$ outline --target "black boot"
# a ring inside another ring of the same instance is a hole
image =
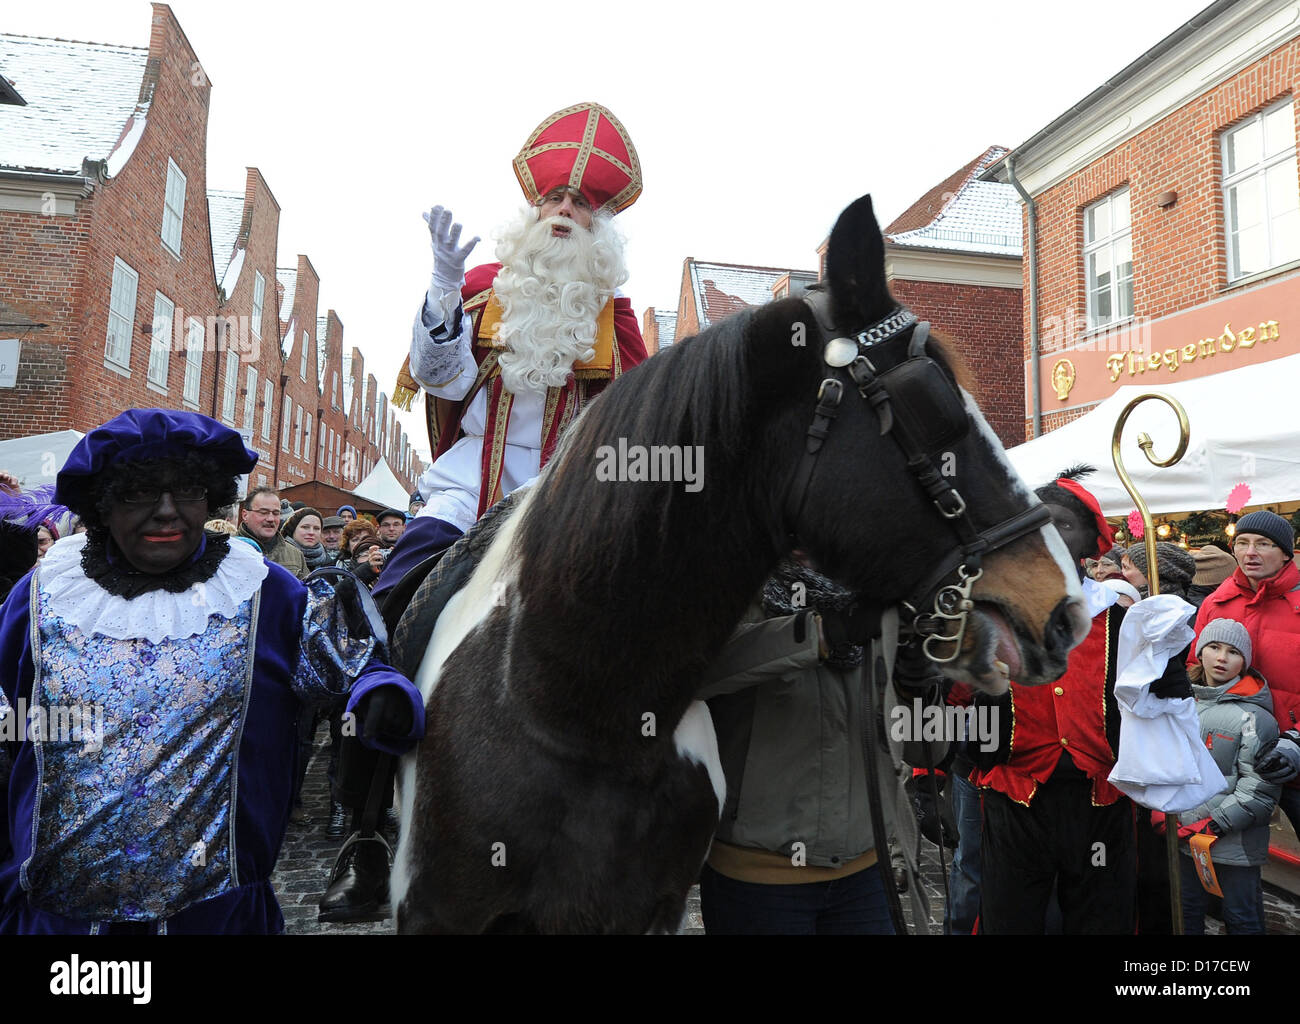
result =
[[[342,803],[332,800],[328,826],[326,832],[327,837],[331,839],[339,839],[344,838],[347,820],[347,810]]]
[[[318,922],[357,922],[382,920],[390,916],[388,888],[391,858],[391,850],[386,840],[378,833],[365,834],[356,831],[347,840],[340,851],[329,886],[319,904]]]

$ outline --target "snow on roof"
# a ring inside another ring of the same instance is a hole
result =
[[[244,193],[209,189],[207,196],[215,279],[222,283],[234,252],[243,217]]]
[[[660,350],[673,343],[676,329],[677,311],[663,312],[655,310],[654,317],[658,331],[658,342]]]
[[[814,271],[796,271],[787,269],[699,262],[692,259],[690,266],[692,287],[701,330],[746,307],[766,304],[773,299],[772,287],[780,278],[790,273],[815,275]]]
[[[148,52],[147,48],[0,34],[0,72],[13,83],[27,102],[25,106],[0,105],[0,167],[37,171],[81,173],[83,159],[105,160],[115,148],[134,112],[138,128],[141,132],[149,103],[138,104]],[[118,170],[126,160],[115,158]]]
[[[282,337],[282,352],[283,358],[288,359],[292,351],[296,326],[296,320],[290,319]]]
[[[235,252],[218,282],[220,288],[224,290],[228,296],[232,293],[241,273],[247,250],[239,247]]]
[[[1021,256],[1022,240],[1022,213],[1016,190],[1009,184],[976,180],[976,176],[1007,153],[1003,147],[993,146],[967,165],[931,189],[886,228],[884,237],[895,245],[943,250]]]
[[[289,320],[292,313],[295,298],[297,273],[296,269],[284,268],[276,268],[276,275],[277,281],[283,288],[283,295],[279,311],[279,318],[282,323]]]

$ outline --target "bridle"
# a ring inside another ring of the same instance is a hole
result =
[[[885,318],[847,337],[832,324],[829,292],[813,288],[803,298],[828,341],[822,350],[826,374],[819,388],[813,420],[806,433],[805,448],[786,495],[785,512],[792,532],[798,523],[823,444],[836,417],[845,392],[844,370],[861,397],[871,404],[880,422],[880,434],[892,437],[905,455],[909,471],[955,532],[957,543],[946,552],[901,603],[900,646],[942,665],[958,658],[969,614],[974,607],[970,591],[982,574],[982,556],[1036,531],[1052,521],[1048,509],[1042,503],[979,531],[971,521],[965,500],[935,464],[935,455],[966,437],[971,420],[959,391],[937,363],[924,353],[931,326],[903,307],[896,307]],[[911,331],[905,359],[885,371],[879,372],[867,355]],[[941,657],[938,647],[951,643],[951,653]]]
[[[872,646],[864,667],[862,733],[869,810],[876,847],[877,864],[895,934],[907,931],[893,877],[881,797],[883,778],[875,757],[873,739],[884,718],[879,702],[888,679],[914,693],[925,692],[927,701],[942,699],[939,667],[959,657],[969,614],[973,609],[972,588],[982,575],[983,555],[1038,530],[1052,520],[1042,503],[979,531],[970,520],[966,501],[935,464],[935,455],[966,437],[971,419],[960,393],[939,365],[924,353],[931,325],[899,306],[881,320],[848,337],[832,324],[829,293],[815,288],[803,297],[827,341],[822,352],[825,371],[801,458],[785,494],[787,527],[795,534],[819,456],[845,393],[844,371],[862,398],[871,403],[880,423],[880,434],[891,436],[903,452],[909,471],[956,534],[956,540],[900,603],[899,627],[892,673],[887,663],[882,636],[883,608],[871,606],[861,618],[866,635],[854,639]],[[882,373],[868,355],[910,332],[905,358]],[[931,792],[937,804],[937,786],[930,771]],[[940,864],[947,891],[947,874],[940,847]],[[952,651],[942,656],[937,648],[950,643]]]

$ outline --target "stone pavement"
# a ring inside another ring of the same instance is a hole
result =
[[[393,934],[393,920],[359,924],[319,924],[316,919],[318,902],[322,896],[341,840],[329,840],[325,835],[330,810],[326,766],[328,755],[328,729],[322,722],[304,786],[304,806],[311,819],[307,824],[290,824],[273,880],[289,934]],[[1280,889],[1265,884],[1266,927],[1269,934],[1300,934],[1300,900]],[[921,859],[922,878],[931,904],[931,934],[942,934],[943,890],[937,849],[924,840]],[[690,889],[683,934],[704,934],[697,886]],[[1207,919],[1207,933],[1220,934],[1223,928],[1217,919]],[[902,900],[905,915],[911,926],[909,901],[905,895]],[[945,862],[950,866],[952,857],[945,855]]]

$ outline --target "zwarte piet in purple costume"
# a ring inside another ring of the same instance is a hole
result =
[[[235,432],[197,413],[152,409],[127,411],[85,436],[58,475],[56,499],[83,516],[89,532],[61,539],[0,605],[0,738],[14,765],[8,791],[0,794],[0,934],[207,933],[275,933],[284,922],[269,880],[286,830],[297,757],[296,723],[312,707],[345,703],[361,723],[363,743],[400,754],[423,734],[423,705],[409,681],[383,663],[347,588],[317,578],[303,583],[250,547],[202,530],[202,522],[236,497],[236,479],[257,461]]]

